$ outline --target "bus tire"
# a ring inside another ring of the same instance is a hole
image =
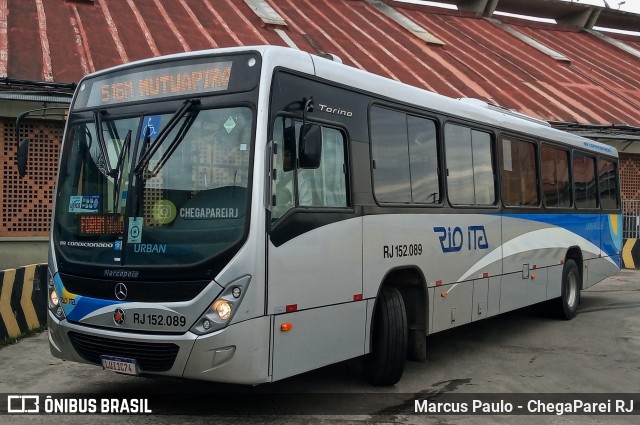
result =
[[[370,383],[383,386],[394,385],[399,381],[403,373],[406,359],[408,333],[406,311],[402,296],[399,290],[393,287],[383,287],[376,305],[374,312],[371,340],[371,353],[365,357],[364,366],[365,376]]]
[[[574,260],[568,259],[563,268],[562,277],[561,294],[560,298],[556,300],[556,310],[560,318],[566,320],[572,320],[576,315],[580,297],[580,272]]]

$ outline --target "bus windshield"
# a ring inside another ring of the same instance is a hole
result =
[[[198,263],[214,257],[240,241],[244,233],[248,208],[248,184],[252,130],[254,118],[252,110],[244,106],[210,109],[200,108],[197,103],[179,113],[174,110],[164,114],[110,117],[108,110],[94,113],[91,119],[75,120],[71,117],[62,154],[53,227],[54,240],[63,256],[74,261],[104,265],[182,265]]]

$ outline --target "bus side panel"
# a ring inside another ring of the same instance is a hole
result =
[[[364,216],[363,275],[364,298],[377,297],[380,285],[389,271],[401,268],[414,268],[420,270],[425,277],[427,286],[453,283],[482,278],[486,275],[499,276],[502,270],[500,216],[496,214],[435,214],[430,211],[419,214],[377,214]]]
[[[556,298],[561,296],[561,289],[562,279],[563,265],[558,265],[547,268],[547,293],[546,297],[548,300]]]
[[[300,310],[353,301],[355,295],[362,294],[362,218],[352,218],[313,229],[297,236],[277,247],[270,242],[268,252],[268,314],[279,314],[287,311],[287,306]],[[305,212],[296,212],[293,214],[303,214],[309,217],[317,213]],[[294,217],[286,217],[281,220],[292,220]]]
[[[274,326],[273,361],[273,381],[365,354],[364,345],[367,302],[363,301],[341,304],[275,316]],[[286,332],[283,328],[284,324],[289,324],[293,327]]]
[[[614,257],[608,257],[596,258],[587,262],[587,267],[585,270],[587,277],[584,281],[583,288],[585,289],[598,283],[606,278],[615,274],[619,271],[618,260],[619,262],[619,255]]]
[[[502,224],[503,228],[503,247],[504,251],[503,272],[501,287],[500,312],[506,312],[545,300],[547,296],[547,286],[546,273],[539,273],[537,269],[560,263],[558,249],[543,239],[549,235],[543,231],[550,229],[550,225],[531,220],[529,216],[519,215],[503,216]]]
[[[221,382],[248,384],[256,384],[269,381],[268,368],[269,361],[270,319],[267,315],[259,318],[238,323],[230,326],[223,331],[200,337],[196,341],[191,352],[184,374],[184,378]]]
[[[488,317],[488,306],[489,284],[489,278],[485,278],[483,279],[478,279],[473,281],[473,292],[472,315],[472,321],[479,320]]]
[[[441,286],[435,289],[435,295],[433,313],[433,330],[436,332],[467,323],[472,320],[472,303],[474,295],[474,281],[467,281],[454,284]]]
[[[305,232],[278,246],[269,243],[268,256],[268,313],[276,315],[273,331],[275,335],[272,351],[273,380],[279,379],[364,354],[366,303],[362,298],[362,218],[352,218],[322,226]],[[293,326],[292,330],[285,332],[281,331],[281,325],[286,322]],[[322,212],[293,212],[310,217]],[[296,220],[294,216],[285,216],[282,220]]]
[[[618,214],[602,214],[600,217],[600,239],[601,257],[596,260],[590,262],[588,270],[588,278],[585,282],[585,287],[588,287],[618,272],[621,267],[620,256],[622,248],[622,216]]]

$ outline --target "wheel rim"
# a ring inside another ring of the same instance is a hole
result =
[[[574,273],[570,273],[567,278],[567,304],[570,308],[574,308],[577,298],[577,277]]]

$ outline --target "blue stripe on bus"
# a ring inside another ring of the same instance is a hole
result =
[[[608,256],[617,255],[622,248],[622,223],[621,216],[617,214],[503,214],[504,217],[523,220],[529,220],[563,228],[587,240],[600,247],[604,255]]]

